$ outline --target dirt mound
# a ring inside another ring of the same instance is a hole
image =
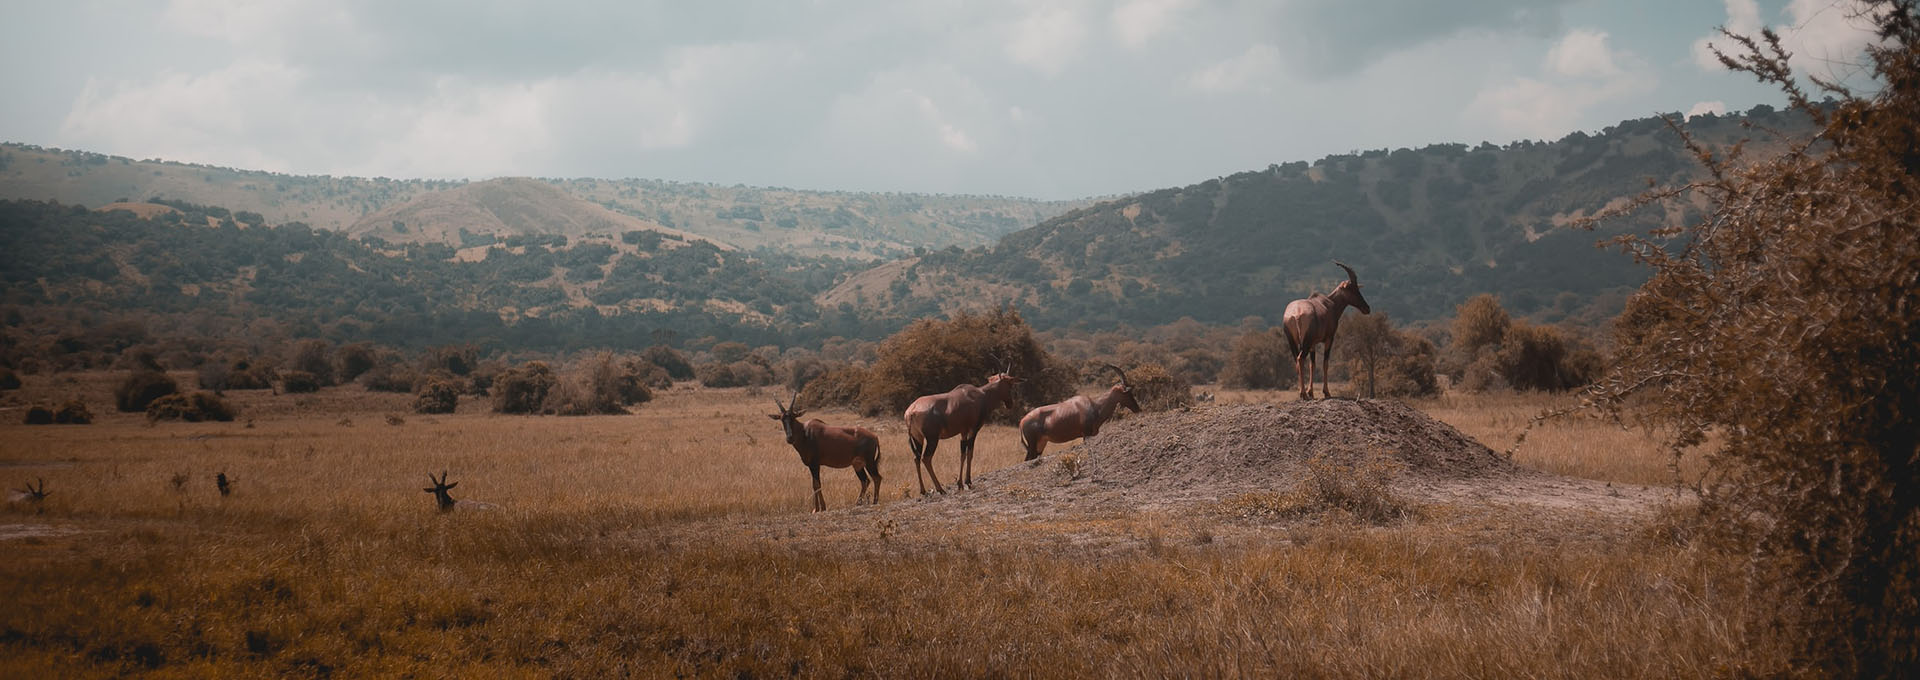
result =
[[[1218,406],[1134,416],[1111,424],[1081,449],[1102,485],[1150,489],[1190,489],[1203,486],[1247,486],[1286,488],[1299,479],[1304,465],[1316,456],[1351,462],[1369,456],[1386,456],[1406,466],[1403,476],[1455,479],[1502,475],[1513,471],[1513,463],[1450,426],[1399,402],[1374,400],[1325,400],[1296,403]]]

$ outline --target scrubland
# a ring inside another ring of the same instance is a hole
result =
[[[1024,516],[926,512],[953,498],[920,499],[900,423],[825,409],[811,415],[872,428],[883,438],[884,504],[850,509],[859,484],[847,469],[822,471],[829,513],[810,517],[808,475],[771,420],[773,392],[673,388],[627,417],[494,416],[470,398],[451,416],[405,413],[410,398],[338,387],[309,395],[229,392],[242,413],[235,423],[149,423],[137,414],[101,413],[93,426],[22,426],[12,410],[0,426],[0,480],[10,487],[44,477],[52,494],[43,504],[11,503],[0,517],[0,674],[11,677],[404,675],[651,676],[1262,676],[1680,677],[1777,672],[1784,662],[1755,621],[1740,559],[1692,539],[1682,510],[1654,507],[1626,514],[1425,498],[1408,518],[1378,524],[1335,510],[1285,517],[1216,512],[1230,500],[1186,511],[1146,510]],[[1573,420],[1538,427],[1515,455],[1520,466],[1628,487],[1671,482],[1670,460],[1643,433]],[[1448,396],[1416,406],[1500,451],[1550,397]],[[998,424],[980,435],[977,472],[1023,465],[1014,429]],[[111,377],[30,377],[22,396],[79,394],[100,405]],[[493,511],[439,513],[423,487],[438,471],[450,471],[456,497],[495,504]],[[943,483],[953,483],[959,443],[949,439],[936,456]],[[1221,402],[1284,402],[1285,392],[1224,392]],[[220,496],[211,478],[222,471],[237,481],[233,496]],[[1062,446],[1041,462],[1053,466],[1081,449]]]

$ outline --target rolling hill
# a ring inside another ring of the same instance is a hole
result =
[[[1658,182],[1683,181],[1700,171],[1680,139],[1659,117],[1628,121],[1594,135],[1577,132],[1557,141],[1490,145],[1441,144],[1419,149],[1378,150],[1285,164],[1119,199],[1067,213],[1006,237],[992,248],[950,248],[878,267],[855,276],[815,298],[822,310],[851,306],[878,316],[907,318],[1010,303],[1025,309],[1037,327],[1151,325],[1188,317],[1211,323],[1231,323],[1252,315],[1275,321],[1287,301],[1330,288],[1343,274],[1330,261],[1340,259],[1356,268],[1371,305],[1403,320],[1443,319],[1464,299],[1482,292],[1499,292],[1510,310],[1549,318],[1609,318],[1647,274],[1624,255],[1595,249],[1596,242],[1615,234],[1669,224],[1698,214],[1700,205],[1671,204],[1604,225],[1598,232],[1559,228],[1573,218],[1588,215]],[[1807,130],[1805,122],[1761,107],[1743,115],[1697,117],[1687,127],[1699,142],[1720,148],[1753,134],[1759,148],[1780,142],[1750,130],[1749,123],[1791,132]]]
[[[479,236],[594,233],[603,222],[625,230],[637,222],[672,229],[745,250],[772,248],[788,253],[878,259],[909,255],[917,249],[977,246],[1093,201],[1041,201],[1008,197],[812,191],[631,179],[512,179],[477,182],[293,175],[154,160],[137,160],[89,152],[0,143],[0,199],[39,200],[96,208],[113,202],[143,202],[159,198],[258,214],[273,224],[299,222],[316,228],[380,237],[388,241],[461,245],[460,228]],[[572,205],[550,218],[512,209],[513,204],[561,203],[555,194],[534,194],[537,183],[599,207],[601,214]],[[390,229],[396,218],[408,229],[403,233]]]

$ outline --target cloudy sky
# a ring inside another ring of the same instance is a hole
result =
[[[629,177],[786,187],[1074,198],[1182,185],[1275,163],[1376,148],[1551,138],[1662,112],[1734,110],[1781,102],[1776,92],[1718,68],[1703,48],[1717,26],[1780,29],[1805,68],[1856,78],[1864,34],[1845,0],[1088,0],[1034,1],[766,0],[762,1],[228,0],[23,2],[0,0],[0,23],[12,29],[0,46],[0,140],[287,173],[476,179],[503,175]]]

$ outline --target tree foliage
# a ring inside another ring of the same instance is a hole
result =
[[[1709,474],[1695,481],[1711,526],[1747,527],[1757,573],[1777,579],[1782,618],[1805,644],[1799,657],[1812,673],[1845,677],[1912,676],[1920,667],[1920,472],[1920,220],[1920,19],[1911,0],[1869,2],[1882,42],[1868,51],[1879,90],[1869,95],[1813,79],[1830,102],[1815,102],[1795,80],[1779,37],[1768,30],[1754,37],[1728,34],[1741,48],[1721,61],[1781,88],[1795,109],[1815,119],[1820,132],[1774,157],[1755,160],[1688,142],[1711,176],[1690,186],[1648,192],[1637,205],[1703,194],[1712,204],[1710,215],[1688,226],[1618,240],[1654,271],[1622,319],[1616,364],[1592,395],[1595,404],[1658,426],[1676,452],[1707,446]]]

